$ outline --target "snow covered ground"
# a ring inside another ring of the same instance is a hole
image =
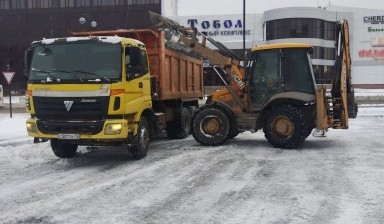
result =
[[[25,129],[25,120],[28,115],[24,113],[15,113],[11,119],[7,113],[0,114],[0,223],[170,223],[344,223],[384,223],[384,108],[381,104],[375,105],[360,105],[358,118],[350,121],[350,130],[330,130],[326,138],[309,137],[300,150],[282,150],[271,147],[265,139],[262,132],[241,134],[223,146],[213,147],[202,147],[191,137],[184,140],[169,140],[162,135],[151,143],[149,154],[145,159],[138,161],[132,160],[124,148],[117,147],[97,148],[80,147],[76,157],[72,159],[58,159],[52,153],[48,143],[33,144]]]

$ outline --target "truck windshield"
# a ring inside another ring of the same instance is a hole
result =
[[[56,83],[60,82],[71,83],[98,82],[115,82],[121,80],[121,58],[122,53],[121,46],[117,44],[98,42],[92,43],[76,43],[54,44],[41,45],[36,47],[32,58],[31,67],[29,74],[29,81],[34,82],[45,83],[49,82]]]

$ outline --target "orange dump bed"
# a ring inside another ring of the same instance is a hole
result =
[[[128,30],[96,31],[90,32],[72,33],[76,36],[117,36],[130,38],[139,40],[145,44],[147,49],[147,53],[149,58],[150,72],[152,78],[155,78],[157,87],[158,98],[153,100],[160,100],[179,99],[186,100],[203,96],[203,69],[202,60],[191,57],[165,48],[165,40],[163,32],[150,29],[130,29]]]

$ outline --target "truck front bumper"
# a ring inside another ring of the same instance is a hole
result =
[[[125,140],[134,133],[135,125],[128,125],[127,120],[121,119],[108,119],[103,121],[91,122],[73,121],[51,122],[41,121],[34,118],[29,118],[26,122],[27,130],[29,136],[37,138],[48,139],[61,139],[70,141],[95,140],[98,142],[103,142],[120,141]]]

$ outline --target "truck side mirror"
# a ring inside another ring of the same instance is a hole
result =
[[[33,54],[34,50],[34,48],[28,48],[24,53],[24,75],[28,76],[29,75],[29,71],[31,64]]]

